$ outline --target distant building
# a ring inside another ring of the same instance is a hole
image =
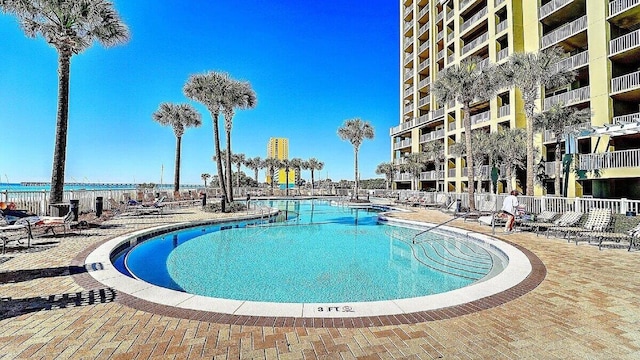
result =
[[[289,153],[288,138],[270,138],[267,147],[267,158],[275,158],[279,160],[288,160]],[[285,184],[287,183],[286,178],[287,176],[284,167],[276,172],[276,184],[279,184],[281,188],[285,188]],[[288,183],[290,188],[294,187],[295,183],[295,172],[292,168],[289,173]],[[266,182],[270,185],[272,180],[268,173],[266,177]]]
[[[446,160],[436,169],[432,164],[420,176],[419,189],[434,189],[455,192],[465,192],[469,183],[465,159],[450,154],[449,146],[464,139],[463,112],[459,103],[438,103],[430,89],[442,71],[470,56],[482,57],[481,67],[487,63],[503,64],[514,52],[535,52],[555,46],[563,47],[568,57],[558,65],[577,71],[577,78],[570,84],[557,88],[540,89],[540,99],[536,102],[537,112],[548,109],[558,102],[579,109],[589,109],[593,114],[592,120],[576,127],[577,137],[562,140],[561,153],[577,152],[579,156],[575,171],[556,175],[554,159],[556,138],[548,131],[538,133],[535,139],[549,180],[534,188],[537,195],[553,192],[553,179],[558,175],[567,186],[567,196],[622,197],[640,198],[640,73],[637,60],[640,53],[640,1],[612,0],[400,0],[400,14],[400,122],[390,129],[392,162],[397,165],[404,163],[407,154],[420,152],[424,144],[434,141],[444,143]],[[471,104],[471,129],[492,132],[502,129],[527,127],[520,91],[506,88],[492,99]],[[489,191],[491,170],[487,161],[476,165],[480,191]],[[394,189],[411,189],[413,176],[408,172],[398,172],[394,178]],[[583,131],[597,128],[597,132]]]

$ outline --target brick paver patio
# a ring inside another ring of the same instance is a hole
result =
[[[189,209],[161,217],[135,217],[115,219],[104,223],[102,227],[89,229],[59,237],[39,237],[30,251],[11,246],[0,261],[0,358],[147,359],[197,358],[210,359],[263,358],[276,359],[401,359],[424,358],[539,359],[594,358],[611,359],[640,359],[640,278],[637,274],[640,264],[640,252],[617,249],[599,249],[584,243],[577,245],[558,239],[547,239],[527,232],[496,236],[530,250],[546,267],[546,276],[538,286],[516,298],[493,307],[442,320],[427,321],[414,324],[347,328],[337,327],[249,326],[174,317],[130,307],[118,292],[103,286],[79,286],[87,270],[76,262],[88,249],[120,234],[162,223],[208,218],[212,215]],[[448,214],[415,208],[413,212],[393,215],[409,219],[436,222],[450,219]],[[490,234],[491,228],[456,219],[452,225]]]

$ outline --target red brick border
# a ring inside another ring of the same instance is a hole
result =
[[[313,327],[336,328],[359,328],[364,327],[409,324],[449,319],[496,307],[519,297],[535,289],[544,279],[547,273],[545,265],[537,256],[527,249],[514,243],[501,240],[515,247],[526,255],[532,266],[532,270],[526,279],[515,286],[502,292],[464,304],[438,309],[411,313],[381,316],[342,318],[304,318],[280,317],[240,316],[213,312],[184,309],[158,304],[116,291],[116,301],[126,306],[139,310],[156,314],[178,318],[226,324],[253,326],[278,327]],[[73,274],[74,281],[79,285],[88,290],[100,288],[105,286],[97,281],[88,273]],[[83,266],[86,258],[89,254],[104,242],[89,247],[77,255],[72,262],[71,266]]]

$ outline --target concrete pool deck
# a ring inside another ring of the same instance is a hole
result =
[[[204,219],[212,215],[189,209],[161,217],[135,217],[115,219],[95,228],[55,238],[39,238],[34,241],[35,247],[29,251],[12,247],[0,259],[0,358],[36,357],[41,358],[273,358],[288,359],[311,358],[573,358],[640,358],[640,278],[636,274],[640,261],[640,252],[617,249],[599,249],[582,243],[578,246],[559,239],[548,239],[525,233],[496,236],[530,251],[546,266],[546,274],[539,285],[509,301],[458,315],[409,324],[386,324],[378,322],[366,327],[310,327],[305,324],[271,324],[267,326],[231,324],[223,319],[185,318],[180,314],[146,311],[126,295],[105,286],[81,281],[90,278],[88,271],[98,271],[100,266],[85,268],[80,261],[97,245],[122,234],[160,224]],[[438,211],[415,209],[392,216],[417,221],[441,222],[451,217]],[[451,225],[490,235],[491,228],[456,219]]]

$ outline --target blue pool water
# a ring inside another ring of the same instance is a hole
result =
[[[466,286],[483,278],[494,270],[496,257],[484,247],[446,234],[430,232],[420,235],[411,243],[420,230],[379,224],[376,212],[333,206],[326,201],[273,201],[270,206],[280,208],[289,220],[283,223],[257,225],[253,223],[218,224],[170,233],[148,240],[129,251],[126,260],[127,267],[137,277],[160,286],[205,296],[231,299],[288,303],[373,301],[415,297],[435,294]]]

